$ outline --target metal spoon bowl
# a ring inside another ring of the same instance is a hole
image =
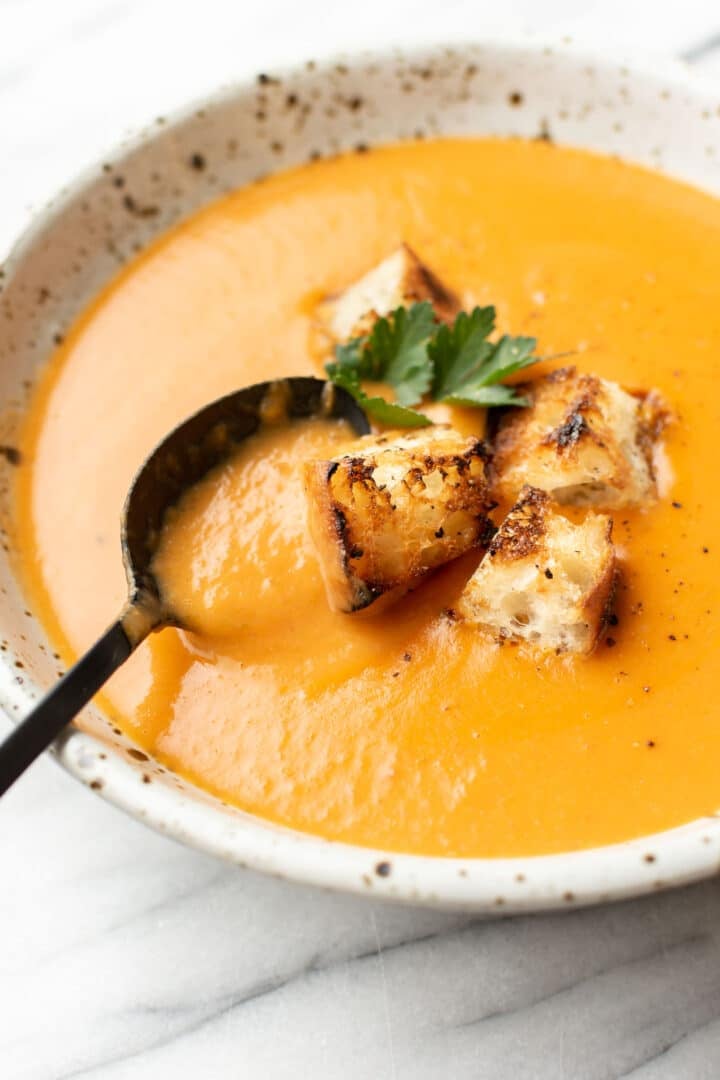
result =
[[[124,505],[121,534],[122,552],[128,584],[128,603],[119,617],[81,659],[64,676],[0,746],[0,796],[65,727],[152,631],[182,623],[167,605],[153,570],[153,561],[167,512],[186,492],[237,450],[240,444],[266,424],[309,418],[345,419],[359,436],[370,431],[367,417],[347,391],[314,377],[294,377],[251,385],[213,402],[176,427],[153,451],[136,474]]]

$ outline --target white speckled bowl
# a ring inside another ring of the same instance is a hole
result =
[[[426,133],[546,135],[562,142],[614,154],[661,169],[713,191],[720,192],[720,97],[674,64],[630,65],[577,53],[569,44],[522,43],[467,44],[343,57],[332,63],[305,65],[271,78],[264,75],[155,127],[77,181],[22,237],[0,275],[0,444],[10,444],[33,378],[50,353],[54,341],[105,281],[152,237],[216,196],[278,168],[338,150]],[[702,819],[671,831],[604,848],[522,859],[449,859],[403,855],[333,843],[280,828],[229,807],[169,773],[135,748],[95,710],[86,710],[82,732],[74,727],[54,748],[59,760],[74,776],[138,818],[177,839],[237,863],[299,881],[439,907],[512,912],[576,905],[621,898],[714,875],[720,861],[720,818]],[[42,629],[26,609],[5,549],[0,552],[2,663],[0,667],[0,702],[12,717],[23,713],[56,676],[56,665]],[[11,462],[0,462],[0,511],[8,521]]]

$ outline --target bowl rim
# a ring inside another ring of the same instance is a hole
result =
[[[137,819],[176,840],[236,864],[297,882],[419,905],[508,914],[562,908],[619,900],[700,880],[720,872],[720,816],[697,819],[675,828],[614,844],[552,854],[507,858],[462,858],[392,852],[334,841],[292,830],[227,806],[200,789],[181,791],[165,783],[146,785],[139,783],[138,771],[99,738],[71,726],[56,742],[50,752],[70,774]],[[355,65],[370,60],[383,65],[449,49],[513,50],[533,54],[549,48],[572,61],[609,69],[624,64],[630,78],[654,78],[672,90],[682,90],[716,109],[719,88],[677,59],[627,52],[612,54],[562,39],[518,34],[472,38],[451,34],[416,38],[399,52],[391,46],[328,54],[315,62],[319,75],[338,64]],[[9,278],[47,226],[62,218],[67,207],[97,178],[100,160],[84,168],[53,200],[32,216],[3,262]],[[176,128],[201,109],[211,110],[253,91],[255,79],[248,77],[169,112],[162,131]],[[0,704],[11,721],[34,702],[39,688],[8,681],[0,683]],[[152,141],[159,131],[150,125],[109,150],[108,160],[119,161]],[[281,78],[297,77],[303,70],[301,62],[276,69]]]

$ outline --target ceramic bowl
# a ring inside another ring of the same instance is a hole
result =
[[[616,155],[660,169],[713,191],[720,192],[720,97],[674,65],[624,64],[579,52],[567,44],[485,42],[348,56],[320,64],[310,61],[290,71],[266,73],[154,127],[79,179],[25,232],[0,274],[0,463],[0,525],[7,526],[15,455],[11,451],[23,405],[55,342],[100,287],[157,234],[221,194],[276,170],[314,157],[397,139],[445,134],[513,135],[551,139]],[[713,875],[720,859],[720,818],[697,820],[677,829],[612,846],[532,858],[464,859],[412,856],[330,842],[277,827],[226,805],[168,772],[129,741],[93,708],[52,750],[65,768],[80,781],[157,830],[230,861],[298,881],[438,907],[511,912],[570,906],[621,898]],[[0,703],[11,717],[21,716],[57,676],[57,664],[43,630],[28,610],[12,570],[11,532],[5,528],[0,560]]]

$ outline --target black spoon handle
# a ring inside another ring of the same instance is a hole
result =
[[[139,641],[131,641],[123,626],[123,620],[119,619],[105,633],[91,649],[73,666],[0,746],[0,797],[25,770],[50,744],[130,655]]]

